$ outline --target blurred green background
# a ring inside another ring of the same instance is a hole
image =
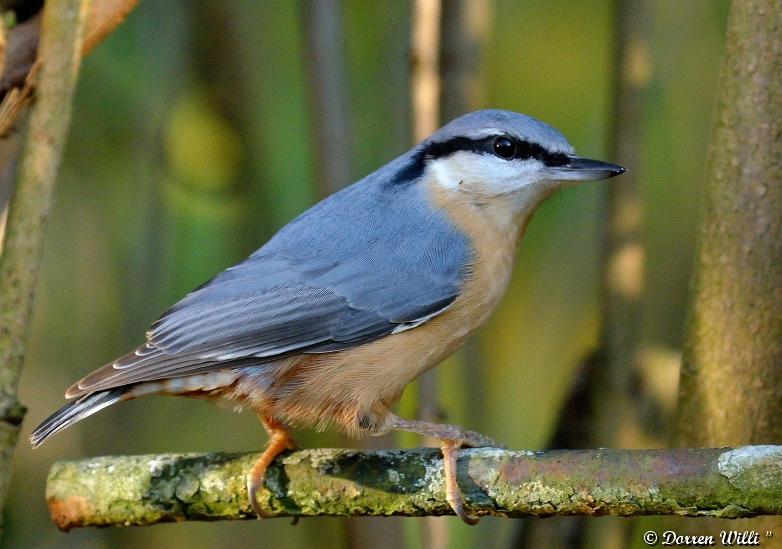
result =
[[[318,189],[302,14],[307,2],[145,0],[121,27],[84,62],[45,255],[20,399],[30,408],[15,459],[4,547],[306,547],[356,547],[395,528],[398,538],[388,545],[419,546],[421,519],[304,519],[294,528],[286,520],[178,524],[141,528],[58,532],[49,522],[43,495],[46,472],[54,460],[104,454],[259,450],[266,439],[255,417],[194,400],[153,397],[111,408],[81,423],[34,452],[23,441],[35,425],[63,403],[63,391],[71,382],[141,342],[147,325],[187,291],[253,251],[289,220],[318,200]],[[600,184],[564,190],[542,206],[523,241],[513,282],[500,309],[479,336],[468,357],[460,354],[438,368],[446,419],[484,433],[514,448],[545,448],[575,368],[596,344],[598,320]],[[726,0],[652,1],[648,21],[647,83],[643,101],[641,162],[635,169],[645,202],[646,291],[643,310],[643,350],[659,358],[661,368],[675,384],[677,352],[681,344],[696,222],[707,159],[706,153],[727,11]],[[610,124],[614,5],[611,1],[500,0],[490,3],[491,25],[480,68],[486,106],[522,111],[562,129],[581,155],[609,160],[607,147]],[[354,134],[350,149],[354,181],[410,147],[408,60],[411,6],[406,2],[348,0],[344,8],[345,51]],[[453,547],[512,546],[516,521],[485,518],[473,529],[446,517]],[[352,445],[334,434],[300,433],[302,446]],[[414,386],[400,406],[413,414]]]

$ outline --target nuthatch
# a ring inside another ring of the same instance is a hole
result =
[[[567,182],[605,179],[625,172],[621,166],[578,157],[561,132],[531,117],[503,110],[483,110],[461,116],[376,172],[324,200],[295,219],[247,259],[220,274],[182,299],[152,325],[142,346],[82,378],[65,392],[73,400],[42,423],[30,437],[36,447],[51,435],[112,404],[151,394],[228,398],[256,412],[270,437],[267,447],[247,476],[248,497],[257,515],[264,516],[256,496],[269,464],[283,451],[295,447],[287,425],[336,427],[351,435],[381,434],[393,429],[422,434],[442,441],[447,500],[457,515],[471,524],[478,520],[467,513],[456,480],[456,451],[462,446],[495,446],[491,439],[459,427],[400,418],[391,411],[407,384],[454,352],[486,321],[503,296],[511,274],[517,243],[537,206]]]

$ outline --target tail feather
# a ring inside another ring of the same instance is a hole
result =
[[[123,400],[127,400],[130,387],[122,387],[85,395],[78,399],[67,404],[54,413],[37,427],[29,437],[33,448],[37,447],[54,434],[91,415],[107,407]]]

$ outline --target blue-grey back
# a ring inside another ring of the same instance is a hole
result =
[[[434,207],[421,186],[407,179],[410,173],[420,177],[421,156],[415,149],[353,185],[329,197],[292,221],[245,261],[225,271],[178,303],[155,324],[149,335],[153,344],[169,353],[191,353],[232,358],[246,355],[267,356],[296,349],[318,352],[342,347],[391,333],[400,324],[426,317],[448,305],[458,294],[472,257],[469,242],[454,226],[443,211]]]

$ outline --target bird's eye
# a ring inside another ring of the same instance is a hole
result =
[[[509,160],[515,157],[517,148],[515,141],[512,140],[506,137],[499,137],[494,140],[493,147],[493,151],[498,157]]]

